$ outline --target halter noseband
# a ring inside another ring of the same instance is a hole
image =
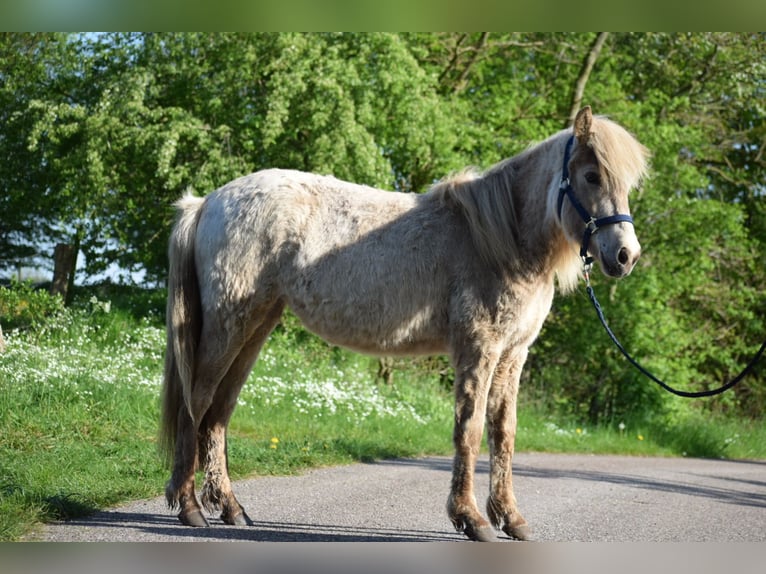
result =
[[[580,255],[587,269],[589,269],[593,261],[592,257],[587,254],[591,236],[596,234],[601,227],[622,222],[634,223],[631,215],[619,214],[594,219],[576,197],[569,178],[569,174],[568,165],[570,160],[571,150],[575,137],[571,136],[566,144],[562,174],[558,198],[558,212],[559,220],[562,221],[562,211],[564,196],[568,197],[573,206],[586,225],[581,245]]]

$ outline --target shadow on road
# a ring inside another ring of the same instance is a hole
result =
[[[252,526],[244,527],[235,527],[226,525],[217,519],[210,519],[211,528],[193,528],[181,525],[173,515],[111,511],[103,511],[81,520],[70,520],[66,523],[72,527],[83,526],[105,528],[133,529],[145,535],[199,540],[222,541],[299,542],[412,542],[455,541],[462,537],[444,532],[376,528],[350,527],[328,524],[312,524],[254,521]]]
[[[733,472],[725,463],[713,460],[687,459],[682,462],[671,459],[654,459],[651,465],[643,459],[626,457],[584,459],[580,457],[564,455],[541,455],[530,453],[519,457],[514,464],[514,476],[535,485],[536,493],[543,493],[543,506],[569,508],[567,496],[569,480],[574,489],[579,482],[581,492],[605,492],[596,488],[596,483],[615,485],[614,491],[634,490],[643,492],[672,494],[693,499],[680,504],[700,506],[703,500],[735,507],[734,512],[752,517],[754,507],[757,517],[766,504],[766,465],[762,462],[738,461],[742,465],[754,465],[741,473]],[[162,539],[180,541],[193,540],[224,541],[365,542],[456,541],[465,539],[462,535],[446,528],[442,530],[416,527],[391,528],[377,524],[333,524],[332,517],[312,523],[307,518],[294,522],[280,518],[276,520],[255,520],[251,527],[237,527],[225,525],[218,519],[211,519],[211,528],[192,528],[181,525],[173,514],[158,512],[156,501],[136,512],[119,509],[100,511],[86,518],[66,521],[67,527],[88,529],[90,540],[111,540],[124,538],[137,541]],[[432,457],[421,459],[393,459],[364,463],[370,469],[380,468],[380,473],[359,473],[368,476],[388,476],[387,488],[395,490],[399,480],[410,481],[413,474],[432,484],[443,482],[446,495],[452,471],[452,460],[448,457]],[[577,530],[548,532],[550,539],[585,539],[591,534]],[[477,463],[476,474],[486,485],[490,468],[488,458],[484,456]],[[624,493],[614,503],[633,503],[634,497],[626,497]],[[344,479],[353,482],[355,470],[345,471]],[[657,496],[656,503],[662,505],[667,498]],[[407,469],[427,471],[422,474],[409,473]],[[691,535],[695,540],[701,535],[695,530]],[[626,520],[618,512],[618,520]],[[609,509],[602,512],[608,516]],[[603,496],[612,496],[611,491]]]
[[[766,494],[697,484],[700,477],[749,485],[762,490],[766,485],[766,481],[748,480],[716,474],[704,474],[688,473],[689,482],[674,480],[664,480],[633,474],[606,472],[601,470],[568,469],[543,467],[514,463],[513,470],[514,476],[541,479],[568,479],[609,483],[646,490],[666,492],[690,496],[705,497],[729,504],[766,508]],[[445,458],[427,458],[425,459],[394,459],[369,463],[377,465],[416,466],[451,474],[452,460]],[[476,474],[489,474],[489,461],[484,459],[477,462]],[[725,461],[760,466],[766,466],[766,463],[759,461]]]

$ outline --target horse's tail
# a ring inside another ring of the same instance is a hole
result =
[[[189,409],[190,403],[196,351],[198,346],[202,324],[200,294],[195,262],[195,238],[200,209],[205,200],[187,194],[175,204],[178,211],[177,219],[170,237],[168,253],[169,259],[168,292],[166,317],[167,339],[161,411],[160,437],[160,448],[168,463],[172,462],[181,407]]]

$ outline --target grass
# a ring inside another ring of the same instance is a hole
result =
[[[522,411],[520,415],[516,444],[519,451],[631,455],[636,456],[673,456],[707,458],[748,459],[766,459],[766,429],[762,421],[732,421],[719,416],[690,415],[675,421],[660,420],[650,423],[621,427],[599,426],[590,428],[583,424],[555,421],[545,414]]]
[[[159,462],[150,454],[155,435],[159,373],[157,366],[161,358],[162,330],[146,321],[137,324],[128,316],[117,312],[108,316],[101,308],[88,311],[64,312],[49,320],[42,328],[7,335],[8,350],[0,358],[0,531],[1,540],[16,539],[38,522],[80,515],[125,499],[155,495],[163,475]]]
[[[102,297],[85,295],[76,307],[59,312],[33,328],[6,333],[7,349],[0,357],[0,541],[20,539],[46,521],[75,517],[128,500],[161,495],[168,473],[155,449],[164,334],[159,313],[151,310],[162,302],[144,300],[139,310],[127,299],[116,298],[110,303]],[[233,477],[294,473],[312,467],[392,457],[451,453],[452,393],[420,364],[411,364],[396,371],[393,386],[373,382],[377,365],[372,359],[332,349],[300,330],[290,317],[272,336],[242,393],[230,427],[230,468]],[[675,424],[661,423],[643,427],[589,428],[574,421],[563,421],[521,408],[517,450],[749,458],[766,458],[766,431],[762,423],[688,418]]]
[[[41,522],[78,516],[126,500],[160,495],[168,474],[156,449],[164,331],[158,318],[137,319],[129,312],[96,298],[85,300],[77,309],[61,312],[35,328],[6,334],[7,349],[0,362],[0,540],[19,539]],[[371,359],[330,350],[320,342],[282,329],[265,349],[249,383],[243,389],[230,428],[230,468],[234,479],[257,474],[285,474],[311,467],[398,456],[411,456],[448,451],[450,410],[448,394],[418,385],[391,386],[370,384]]]

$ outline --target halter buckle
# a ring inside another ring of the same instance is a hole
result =
[[[587,256],[582,256],[583,266],[583,271],[582,269],[583,274],[586,284],[586,286],[590,286],[590,272],[593,266],[594,259],[590,256],[586,255]]]

